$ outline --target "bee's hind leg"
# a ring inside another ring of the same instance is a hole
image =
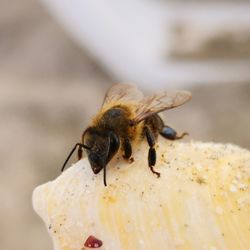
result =
[[[148,160],[148,164],[152,173],[156,174],[158,178],[159,176],[160,178],[160,173],[154,170],[153,166],[155,165],[156,161],[156,151],[154,147],[155,145],[155,137],[151,129],[147,126],[144,127],[144,132],[147,139],[147,141],[149,145]]]
[[[172,128],[168,126],[164,125],[161,131],[160,132],[161,135],[165,138],[171,140],[176,140],[181,139],[185,136],[189,134],[185,132],[183,133],[179,136],[178,136],[176,131]]]

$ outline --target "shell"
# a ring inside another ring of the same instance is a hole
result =
[[[148,146],[144,143],[138,145],[133,154],[134,161],[130,163],[126,162],[119,156],[110,163],[107,169],[107,178],[108,186],[104,187],[102,173],[94,175],[86,158],[78,162],[64,172],[55,180],[42,185],[36,188],[33,193],[33,205],[35,210],[44,221],[53,240],[55,250],[77,250],[90,249],[83,245],[87,238],[92,235],[103,242],[99,250],[135,250],[139,249],[152,250],[156,249],[179,250],[189,249],[196,250],[246,250],[250,248],[250,152],[233,145],[192,142],[188,143],[172,142],[160,139],[157,145],[157,164],[154,168],[162,174],[158,179],[147,167]]]

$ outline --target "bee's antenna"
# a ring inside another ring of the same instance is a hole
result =
[[[64,163],[61,169],[61,171],[62,173],[64,169],[70,158],[78,146],[86,149],[90,150],[90,147],[89,147],[85,145],[80,143],[76,143],[76,144],[71,151]]]
[[[80,144],[78,145],[88,150],[91,150],[91,147],[89,147],[83,144]]]
[[[103,177],[104,185],[107,186],[106,177],[106,164],[103,169]]]

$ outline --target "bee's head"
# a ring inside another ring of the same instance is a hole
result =
[[[86,151],[92,169],[95,174],[98,174],[103,168],[105,171],[105,168],[108,163],[119,149],[120,143],[119,137],[113,132],[108,130],[95,128],[96,127],[90,127],[84,132],[82,140],[84,145],[86,145]]]

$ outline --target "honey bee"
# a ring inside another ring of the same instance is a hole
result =
[[[169,140],[175,140],[183,138],[188,133],[183,133],[180,135],[172,128],[164,124],[163,119],[157,114],[165,110],[177,107],[185,103],[191,99],[191,93],[186,91],[168,91],[155,94],[145,97],[135,86],[120,83],[112,86],[106,93],[102,107],[99,113],[93,120],[91,125],[83,132],[81,142],[77,143],[72,150],[63,165],[61,171],[63,171],[68,161],[75,150],[78,149],[78,159],[82,159],[83,149],[85,150],[93,172],[97,175],[103,168],[103,177],[104,185],[107,186],[106,177],[106,169],[107,165],[114,156],[120,149],[123,154],[123,158],[129,160],[132,155],[132,144],[142,141],[145,137],[149,146],[148,155],[148,165],[153,174],[160,178],[160,173],[154,170],[156,162],[156,155],[155,144],[159,134]]]

